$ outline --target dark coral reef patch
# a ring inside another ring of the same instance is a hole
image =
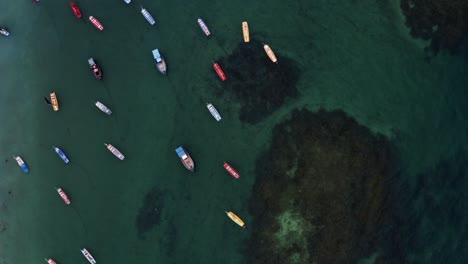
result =
[[[465,40],[468,33],[468,1],[464,0],[401,0],[400,6],[406,17],[406,24],[410,28],[412,36],[418,38],[431,41],[431,49],[436,53],[440,50],[445,49],[455,53]]]
[[[240,43],[233,53],[227,57],[219,60],[228,77],[227,81],[223,82],[223,88],[234,95],[241,105],[239,118],[243,122],[254,124],[261,121],[283,105],[285,101],[288,97],[296,97],[298,93],[296,85],[300,75],[299,68],[294,61],[285,57],[281,56],[281,52],[276,51],[279,63],[277,64],[272,63],[264,51],[262,43],[252,39],[250,43]]]
[[[377,254],[377,263],[405,263],[401,259],[395,230],[396,224],[395,212],[398,202],[394,191],[396,182],[395,171],[396,162],[393,147],[384,136],[374,134],[341,111],[326,112],[322,110],[316,113],[305,110],[295,110],[290,119],[274,127],[271,146],[257,162],[256,172],[257,176],[250,202],[250,212],[254,217],[252,236],[248,246],[249,264],[332,263],[336,264],[355,263],[359,260]]]
[[[144,196],[143,204],[138,213],[136,220],[136,225],[139,237],[140,236],[141,238],[143,234],[149,231],[156,225],[160,224],[161,215],[164,205],[164,193],[157,188],[153,188]]]

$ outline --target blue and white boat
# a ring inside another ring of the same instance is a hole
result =
[[[13,156],[17,162],[20,167],[26,174],[29,173],[29,169],[25,162],[23,161],[21,157],[17,156]]]
[[[53,146],[53,148],[57,154],[65,163],[69,163],[69,160],[66,155],[60,148]]]
[[[154,25],[155,23],[155,21],[151,14],[144,8],[141,6],[140,5],[141,9],[141,12],[144,17],[150,24],[150,25]]]
[[[88,251],[88,250],[84,248],[82,249],[81,250],[82,253],[91,264],[95,264],[97,263],[93,257]]]
[[[194,163],[191,157],[185,149],[181,146],[175,150],[186,169],[193,172],[194,170]]]
[[[167,69],[167,67],[165,61],[163,57],[159,51],[158,49],[154,49],[152,52],[154,60],[158,70],[161,74],[166,75]]]
[[[207,107],[209,111],[215,119],[216,121],[220,121],[221,120],[221,116],[220,115],[214,106],[210,103],[209,104],[208,102]]]

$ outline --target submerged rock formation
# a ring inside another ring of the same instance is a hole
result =
[[[293,61],[287,58],[281,56],[281,52],[276,51],[279,63],[277,64],[272,63],[264,51],[262,43],[252,39],[250,43],[240,43],[233,53],[227,57],[220,59],[220,63],[229,78],[223,84],[223,88],[235,96],[241,105],[240,114],[239,118],[242,122],[255,123],[261,121],[283,105],[285,101],[288,97],[295,97],[298,93],[296,86],[300,73],[299,69]]]
[[[406,23],[410,30],[413,37],[431,41],[430,47],[435,52],[444,49],[454,52],[458,49],[465,40],[468,33],[468,1],[464,0],[401,0],[401,8],[406,18]]]
[[[156,225],[160,225],[161,213],[164,206],[164,196],[163,192],[156,188],[153,188],[146,194],[144,199],[143,204],[139,211],[138,215],[136,219],[136,223],[138,234],[141,238],[144,233],[149,231]]]
[[[403,263],[399,256],[398,244],[394,243],[395,213],[396,200],[393,190],[395,178],[393,151],[391,145],[384,136],[372,134],[370,130],[360,125],[341,111],[312,113],[306,110],[293,112],[292,118],[275,127],[270,148],[258,161],[256,171],[257,176],[250,202],[250,212],[254,217],[253,232],[249,247],[249,260],[250,264],[356,263],[361,259],[377,254],[378,263]]]

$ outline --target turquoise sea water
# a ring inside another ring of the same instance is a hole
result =
[[[122,1],[76,1],[85,16],[81,21],[74,17],[66,1],[42,1],[36,4],[31,1],[0,1],[0,26],[6,25],[11,33],[9,38],[0,37],[0,118],[1,122],[0,139],[0,263],[38,263],[45,257],[52,257],[60,263],[87,263],[78,249],[85,246],[100,263],[245,263],[242,243],[249,238],[249,228],[242,231],[225,216],[224,210],[233,210],[249,224],[248,201],[253,182],[256,156],[269,144],[271,128],[297,107],[341,109],[374,131],[387,135],[397,146],[402,163],[401,176],[413,198],[405,205],[420,227],[407,233],[418,241],[405,251],[408,261],[418,263],[440,263],[443,259],[460,264],[466,257],[466,218],[467,196],[460,193],[466,188],[468,134],[466,85],[468,76],[467,59],[442,53],[429,60],[423,50],[425,44],[410,38],[397,3],[386,1],[220,1],[173,1],[167,2],[134,1],[128,6]],[[216,97],[216,90],[223,89],[209,61],[228,55],[242,40],[241,23],[248,20],[252,37],[267,42],[277,54],[293,59],[303,70],[298,85],[301,96],[293,100],[258,125],[244,125],[237,119],[238,104],[228,96]],[[184,144],[196,162],[196,172],[192,174],[183,168],[173,149]],[[151,211],[153,205],[158,209],[159,222],[146,232],[138,233],[138,215],[145,211],[148,219],[158,219]],[[156,71],[151,54],[153,48],[159,48],[168,63],[168,76],[162,76]],[[93,56],[103,69],[104,81],[95,80],[86,63]],[[55,113],[42,99],[52,91],[57,93],[61,110]],[[240,171],[241,179],[235,180],[222,170],[223,161],[228,161]],[[125,161],[119,161],[103,147],[104,142],[113,144],[126,155]],[[30,167],[31,173],[25,176],[12,159],[12,155],[21,155]],[[139,3],[148,9],[156,19],[157,24],[152,28],[139,13]],[[204,105],[209,101],[214,104],[224,118],[217,124]],[[69,156],[71,163],[66,165],[53,153],[52,144],[61,147]],[[212,37],[206,39],[196,23],[198,15],[210,26]],[[62,187],[72,199],[72,206],[65,206],[53,187]],[[109,118],[92,106],[97,99],[114,110]],[[105,30],[99,33],[85,18],[94,15],[103,23]],[[156,197],[145,205],[145,196]]]

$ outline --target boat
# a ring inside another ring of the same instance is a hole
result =
[[[20,156],[13,156],[16,161],[20,167],[26,174],[29,173],[29,169],[27,165],[22,159]]]
[[[104,28],[100,21],[98,20],[93,16],[89,16],[89,19],[94,26],[101,31],[104,29]]]
[[[82,253],[91,264],[95,264],[97,263],[91,254],[84,248],[82,249],[81,250]]]
[[[121,160],[125,160],[123,159],[125,158],[123,154],[112,145],[110,144],[104,143],[104,144],[111,153],[115,156]]]
[[[246,228],[245,224],[237,215],[230,211],[225,211],[229,218],[237,224],[243,228]]]
[[[194,170],[194,163],[191,157],[182,146],[180,146],[175,150],[186,169],[193,172]]]
[[[224,72],[221,67],[218,63],[213,62],[213,67],[215,71],[219,77],[222,81],[225,81],[227,78]]]
[[[96,101],[95,104],[98,109],[100,109],[100,110],[108,115],[111,115],[112,113],[112,112],[107,106],[102,103],[98,101]]]
[[[45,261],[49,264],[57,264],[54,260],[50,258],[48,259],[44,258]]]
[[[154,25],[155,23],[155,21],[151,14],[144,8],[140,5],[141,9],[141,13],[148,22],[150,25]]]
[[[65,192],[60,188],[56,188],[57,191],[63,201],[64,201],[68,206],[71,202],[69,198]]]
[[[65,153],[59,148],[54,146],[53,147],[53,148],[57,154],[65,163],[69,163],[69,160]]]
[[[55,93],[56,92],[52,92],[51,94],[50,92],[50,97],[52,106],[54,111],[59,111],[59,106],[57,97]]]
[[[271,61],[275,63],[278,63],[277,59],[273,51],[268,45],[264,44],[264,49]]]
[[[237,179],[240,177],[239,173],[229,164],[226,162],[224,162],[224,165],[223,165],[226,171],[232,176]]]
[[[211,33],[210,32],[207,26],[201,18],[198,18],[197,21],[200,27],[205,34],[206,36],[210,36]]]
[[[75,2],[71,2],[70,5],[71,8],[73,12],[77,18],[81,18],[82,16],[82,14],[80,10],[76,4]]]
[[[249,30],[248,24],[247,21],[243,21],[242,24],[242,28],[243,32],[244,42],[248,43],[250,41]]]
[[[124,0],[125,3],[129,4],[131,1],[132,0]]]
[[[167,67],[165,61],[163,57],[159,51],[158,49],[154,49],[152,52],[155,62],[156,65],[159,72],[165,75],[166,75],[167,69]]]
[[[89,58],[88,61],[88,63],[96,79],[101,80],[102,78],[102,72],[100,68],[95,62],[93,58]]]
[[[5,36],[9,36],[10,33],[4,28],[0,27],[0,34]]]
[[[222,119],[216,108],[210,103],[209,104],[208,102],[207,107],[209,111],[216,120],[216,121],[220,121]]]

